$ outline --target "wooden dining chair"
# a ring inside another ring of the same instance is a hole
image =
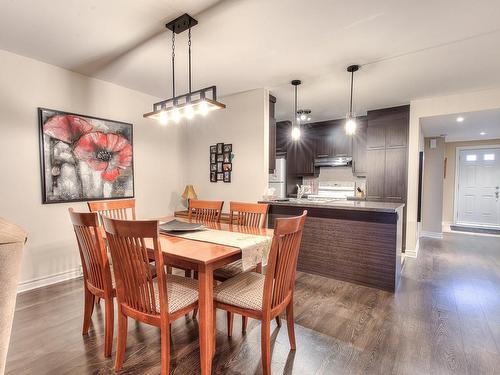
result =
[[[288,333],[291,349],[296,350],[293,310],[293,298],[298,255],[307,211],[304,211],[301,216],[288,218],[280,218],[276,219],[273,239],[265,276],[254,272],[244,272],[218,285],[214,291],[215,307],[221,309],[256,319],[261,320],[261,343],[263,375],[271,375],[271,365],[270,321],[286,310]]]
[[[170,365],[170,323],[198,307],[198,283],[193,279],[167,274],[165,270],[166,266],[159,239],[158,221],[128,221],[111,219],[103,215],[103,223],[108,241],[115,271],[118,308],[118,333],[115,366],[115,371],[119,371],[122,366],[126,349],[127,329],[127,321],[128,317],[160,328],[161,350],[161,375],[168,374]],[[154,280],[149,264],[148,249],[153,249],[158,278]]]
[[[85,299],[84,306],[83,335],[87,335],[93,311],[95,298],[102,298],[105,302],[105,336],[104,355],[107,357],[111,356],[113,338],[114,316],[114,307],[113,300],[115,296],[115,291],[113,283],[113,275],[99,223],[98,213],[79,213],[75,212],[70,207],[69,212],[77,240],[82,265],[83,273]]]
[[[244,203],[238,202],[230,202],[230,224],[252,228],[264,228],[267,223],[267,216],[269,205],[267,204]],[[242,264],[242,260],[240,259],[214,271],[214,279],[221,281],[225,281],[239,274],[243,271]],[[227,324],[228,336],[232,336],[233,320],[233,313],[229,311],[227,313]],[[242,316],[242,332],[245,333],[246,331],[248,319],[246,316]],[[253,271],[260,273],[262,272],[262,264],[260,263]]]
[[[135,199],[120,199],[116,200],[98,201],[87,202],[88,206],[90,212],[96,212],[101,215],[109,217],[114,219],[127,220],[136,220]]]
[[[188,215],[188,219],[203,222],[220,222],[221,214],[224,201],[213,201],[199,200],[189,199]]]

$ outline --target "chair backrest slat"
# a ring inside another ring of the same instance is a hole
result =
[[[189,219],[202,222],[220,222],[220,218],[224,201],[212,201],[196,200],[190,199],[189,202],[188,215]]]
[[[90,212],[96,212],[103,216],[109,217],[113,219],[124,220],[136,220],[135,199],[122,199],[118,200],[98,201],[88,202],[88,205]]]
[[[98,213],[79,213],[75,212],[70,207],[69,212],[77,240],[81,259],[85,282],[91,285],[95,288],[104,291],[111,291],[112,287],[111,274],[109,262],[103,237],[99,225]]]
[[[264,311],[269,311],[283,302],[293,291],[295,279],[298,256],[307,210],[301,216],[288,218],[278,218],[275,222],[274,234],[268,261],[265,279],[263,307]]]
[[[232,224],[251,227],[262,228],[266,226],[266,222],[269,204],[240,203],[242,202],[230,202],[230,223]]]
[[[156,307],[155,288],[153,281],[153,275],[150,268],[147,243],[154,247],[160,292],[165,294],[166,299],[166,290],[163,286],[166,278],[163,259],[158,237],[158,221],[134,221],[118,220],[103,216],[102,218],[108,240],[114,267],[118,302],[141,313],[153,315],[160,315],[161,311]],[[168,314],[168,305],[165,299],[165,310]]]

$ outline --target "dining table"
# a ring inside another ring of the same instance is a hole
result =
[[[242,258],[242,249],[237,247],[218,243],[184,238],[177,235],[160,232],[160,246],[165,258],[165,262],[168,266],[196,271],[199,285],[199,318],[200,366],[202,375],[211,374],[212,360],[215,353],[215,320],[213,296],[214,282],[213,271]],[[224,223],[203,222],[204,226],[211,230],[234,232],[269,237],[273,237],[273,229],[265,228],[256,228]],[[161,223],[171,221],[175,218],[170,216],[157,219]],[[177,217],[176,220],[188,222],[195,222],[197,221]]]

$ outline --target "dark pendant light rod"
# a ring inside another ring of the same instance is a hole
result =
[[[302,84],[300,80],[292,80],[291,83],[294,87],[295,94],[294,107],[294,121],[295,125],[297,122],[297,118],[296,120],[297,115],[298,101],[297,95],[298,89],[298,85]]]
[[[175,101],[176,96],[175,91],[175,33],[176,32],[172,31],[172,95],[174,99],[174,106],[176,103],[176,99]]]
[[[352,66],[348,66],[347,71],[351,73],[350,93],[350,99],[349,112],[349,116],[352,116],[353,110],[352,111],[353,105],[353,82],[354,72],[358,71],[359,69],[359,65],[350,65]]]
[[[189,77],[188,78],[189,94],[191,94],[192,90],[191,81],[192,83],[191,76],[192,78],[191,69],[191,28],[190,26],[188,33],[188,68],[189,72],[188,73]]]

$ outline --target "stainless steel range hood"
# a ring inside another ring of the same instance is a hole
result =
[[[317,167],[334,167],[347,166],[351,165],[352,161],[352,157],[331,157],[327,158],[318,158],[314,160],[314,166]]]

